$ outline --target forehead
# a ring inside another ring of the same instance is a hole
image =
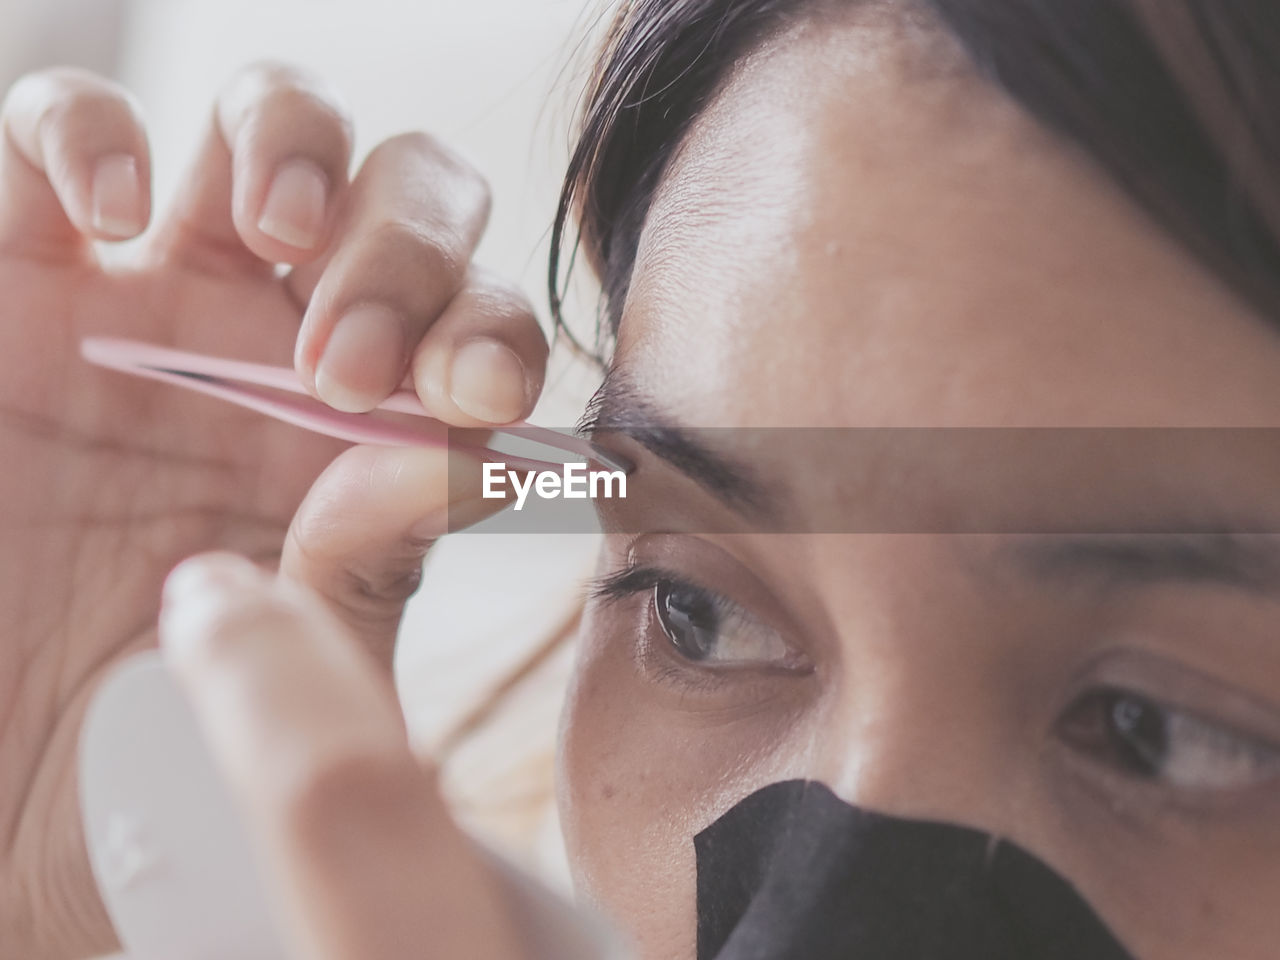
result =
[[[675,418],[708,425],[1280,425],[1280,337],[1157,228],[1075,148],[1048,132],[968,70],[948,39],[922,26],[875,14],[871,19],[815,20],[774,37],[738,66],[676,154],[657,192],[642,234],[616,355],[631,380]]]

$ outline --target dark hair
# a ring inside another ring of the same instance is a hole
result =
[[[888,5],[927,11],[961,43],[975,67],[1039,120],[1075,141],[1174,237],[1256,308],[1280,322],[1280,13],[1273,0],[890,0]],[[663,171],[687,131],[739,57],[796,17],[869,1],[840,0],[624,0],[606,39],[585,98],[580,134],[567,170],[553,230],[548,282],[556,327],[573,338],[563,319],[562,284],[581,248],[601,281],[603,298],[595,335],[598,358],[616,333],[644,219]],[[561,265],[572,218],[580,225],[566,268]]]

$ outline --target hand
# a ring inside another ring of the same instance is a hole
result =
[[[245,559],[229,554],[207,554],[179,564],[167,583],[160,621],[161,648],[194,710],[199,725],[245,819],[288,955],[316,960],[409,960],[413,958],[466,958],[470,960],[519,960],[535,949],[532,928],[546,928],[553,919],[530,905],[520,912],[510,883],[454,824],[437,788],[435,772],[414,758],[391,686],[351,633],[308,590],[287,579],[274,579]],[[537,954],[562,960],[600,956],[562,939],[555,950]]]
[[[263,66],[241,73],[219,99],[207,138],[173,208],[144,237],[135,264],[103,269],[90,242],[130,238],[148,228],[150,176],[145,134],[128,95],[98,77],[63,69],[20,80],[5,102],[0,160],[0,360],[0,619],[5,629],[0,655],[0,960],[71,957],[110,950],[114,940],[88,871],[76,804],[73,761],[82,712],[99,676],[125,653],[154,644],[160,584],[175,561],[211,547],[234,550],[310,585],[387,670],[402,605],[416,584],[421,558],[446,509],[443,458],[430,451],[353,448],[332,464],[294,517],[311,482],[344,446],[198,396],[89,367],[78,358],[79,338],[95,334],[123,336],[275,364],[292,355],[307,387],[343,409],[370,409],[407,378],[435,417],[466,427],[526,416],[542,384],[547,347],[528,305],[517,293],[468,265],[488,213],[485,184],[455,156],[425,135],[403,135],[379,145],[350,180],[351,124],[315,81],[284,68]]]

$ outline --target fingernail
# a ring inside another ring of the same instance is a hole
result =
[[[365,304],[351,310],[341,317],[331,334],[321,356],[315,375],[316,391],[325,402],[339,410],[349,412],[365,412],[374,408],[395,390],[403,377],[405,366],[405,325],[395,311],[381,304]]]
[[[454,355],[450,372],[450,396],[460,410],[477,419],[492,423],[508,423],[520,417],[525,411],[528,399],[527,377],[521,360],[509,347],[493,339],[482,338],[464,342]]]
[[[94,170],[92,186],[92,226],[96,231],[123,239],[135,236],[145,227],[144,199],[136,159],[129,154],[114,154],[99,159]]]
[[[319,241],[324,226],[327,195],[327,182],[323,173],[315,164],[305,160],[294,160],[281,164],[268,191],[258,225],[262,232],[283,243],[304,250],[313,249]]]

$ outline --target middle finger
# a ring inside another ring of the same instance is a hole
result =
[[[162,254],[207,268],[231,266],[267,275],[273,263],[300,263],[319,256],[331,231],[347,180],[352,146],[352,125],[338,99],[316,78],[293,68],[267,62],[242,70],[222,91],[203,147],[155,241]]]
[[[299,301],[309,302],[297,343],[294,362],[303,383],[331,406],[351,412],[366,412],[386,398],[404,379],[413,349],[464,283],[469,262],[489,216],[489,194],[484,180],[461,159],[425,134],[405,134],[384,142],[370,154],[351,186],[348,206],[331,253],[314,264],[295,269],[286,281]]]

